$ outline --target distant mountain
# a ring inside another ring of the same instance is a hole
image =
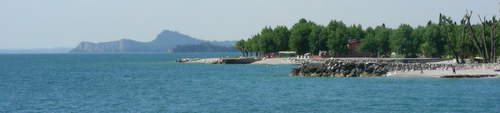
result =
[[[0,49],[0,54],[4,53],[9,54],[22,54],[39,53],[65,53],[69,52],[72,48],[68,48],[60,47],[58,48],[41,48],[25,49]]]
[[[208,41],[197,39],[187,35],[175,31],[163,30],[153,41],[147,42],[142,42],[126,39],[116,41],[96,43],[88,42],[81,42],[77,47],[69,52],[76,53],[134,53],[138,53],[142,52],[149,53],[159,53],[172,52],[172,50],[180,45],[191,45],[203,43],[208,42],[214,45],[228,47],[234,45],[236,41]]]

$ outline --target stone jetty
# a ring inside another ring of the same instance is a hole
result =
[[[376,60],[355,60],[335,59],[331,59],[323,62],[306,62],[293,69],[291,73],[292,76],[309,77],[377,77],[394,76],[398,76],[398,74],[411,76],[418,77],[424,77],[457,78],[470,78],[493,77],[498,77],[499,73],[493,70],[500,68],[500,64],[448,64],[426,63],[423,62],[419,63],[413,63],[391,62]],[[466,71],[469,73],[463,73],[463,70],[473,70],[471,71]]]
[[[385,76],[385,75],[389,70],[388,66],[389,67],[387,63],[369,63],[351,62],[347,62],[332,60],[330,60],[323,63],[304,63],[302,64],[298,67],[293,69],[291,74],[293,75],[291,76],[313,77],[372,77]]]

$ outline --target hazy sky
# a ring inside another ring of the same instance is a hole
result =
[[[314,21],[320,24],[326,24],[332,19],[342,20],[347,24],[361,24],[365,27],[385,23],[391,27],[404,23],[415,25],[423,25],[429,20],[437,20],[439,13],[443,13],[457,20],[461,18],[467,9],[472,10],[477,14],[488,16],[499,15],[499,0],[0,0],[0,49],[29,48],[74,47],[81,41],[90,41],[94,42],[109,41],[125,38],[143,41],[150,41],[163,29],[175,30],[195,37],[207,40],[237,40],[249,37],[258,32],[265,26],[285,25],[290,26],[302,18]]]

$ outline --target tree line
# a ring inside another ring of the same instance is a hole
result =
[[[500,24],[496,17],[489,18],[478,16],[481,23],[475,24],[471,24],[472,12],[467,12],[460,22],[453,21],[450,17],[440,14],[438,22],[428,21],[426,25],[413,27],[407,24],[402,24],[395,28],[389,28],[384,24],[364,29],[361,25],[352,25],[348,26],[341,21],[335,20],[330,21],[326,26],[320,25],[305,19],[300,19],[298,23],[294,24],[290,29],[285,26],[269,27],[262,28],[261,32],[245,40],[241,40],[236,43],[235,47],[242,52],[244,56],[256,55],[257,56],[280,51],[295,51],[299,54],[309,53],[313,54],[317,54],[321,51],[326,51],[330,54],[344,54],[348,52],[348,41],[353,39],[357,40],[361,40],[361,44],[357,51],[373,54],[373,56],[380,57],[393,57],[395,52],[398,56],[410,58],[420,57],[435,58],[455,58],[458,63],[463,63],[465,58],[479,57],[483,58],[485,62],[496,62],[498,43],[497,37],[498,37],[496,26]]]

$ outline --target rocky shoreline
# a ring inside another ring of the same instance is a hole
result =
[[[332,59],[322,63],[304,63],[295,68],[291,72],[291,76],[308,77],[428,77],[451,78],[472,78],[495,77],[499,77],[500,73],[494,70],[500,68],[500,64],[455,64],[445,63],[441,64],[437,63],[412,63],[390,62],[378,62],[354,61],[349,61]]]
[[[385,75],[388,71],[387,64],[375,63],[366,63],[342,62],[328,61],[325,63],[307,63],[301,64],[298,68],[294,68],[291,73],[292,76],[311,77],[376,77],[385,76]]]
[[[346,58],[314,59],[286,58],[266,58],[244,57],[237,58],[216,58],[194,59],[186,58],[177,60],[177,62],[188,63],[224,64],[259,64],[272,65],[287,64],[298,65],[297,68],[292,69],[290,73],[291,76],[304,77],[426,77],[449,78],[472,78],[495,77],[500,77],[500,73],[494,70],[500,69],[500,64],[457,64],[452,61],[454,60],[446,59],[412,58]]]

